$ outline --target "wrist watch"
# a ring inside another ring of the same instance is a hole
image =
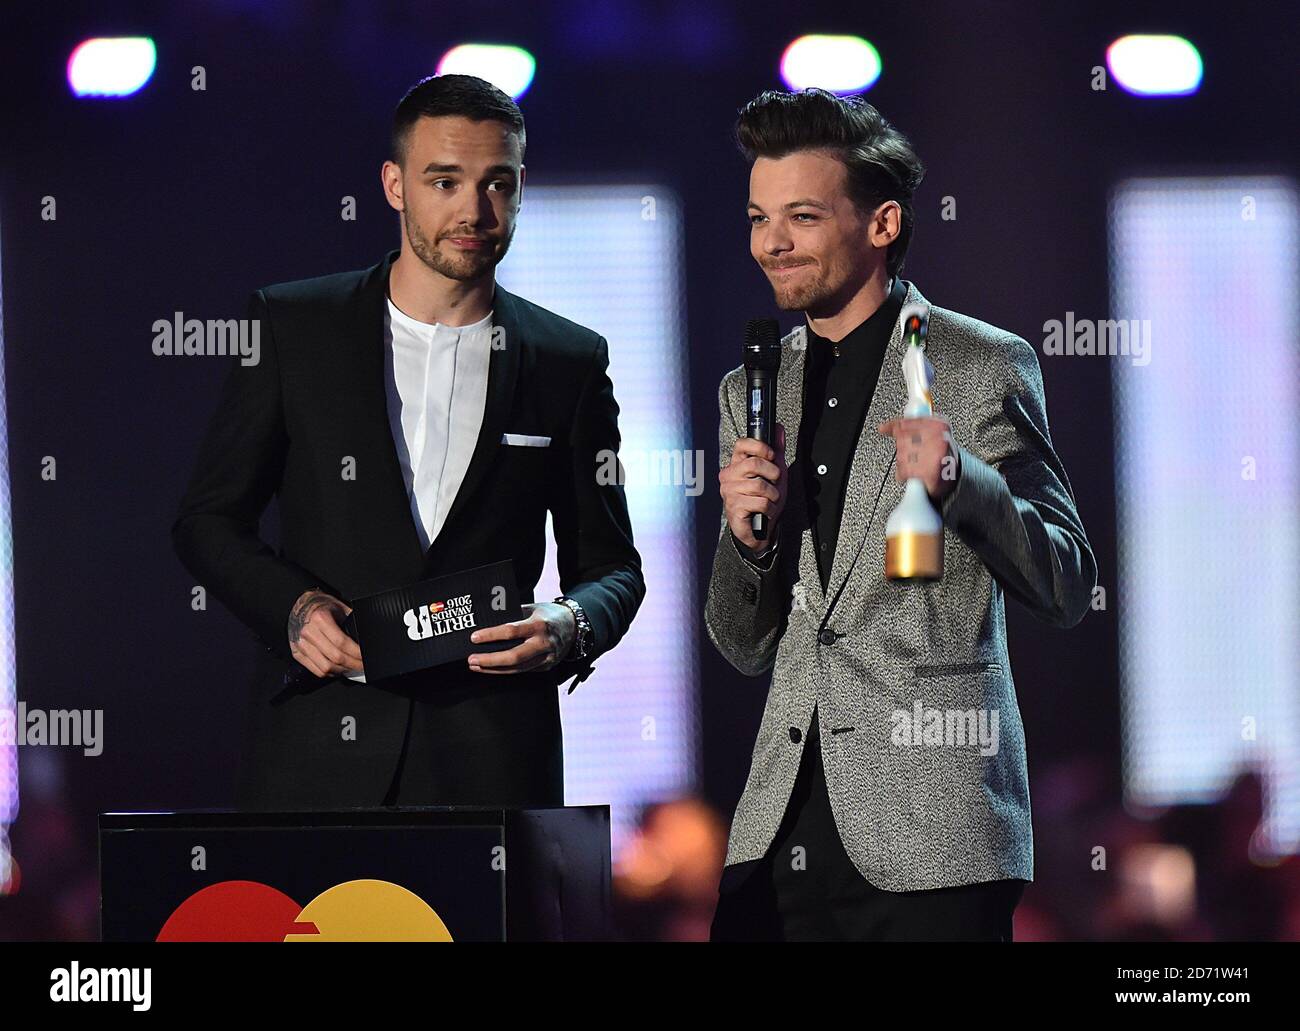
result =
[[[576,625],[576,633],[570,652],[563,659],[584,659],[590,654],[592,639],[592,630],[588,619],[580,604],[571,598],[561,596],[555,599],[557,603],[565,605],[574,614]]]

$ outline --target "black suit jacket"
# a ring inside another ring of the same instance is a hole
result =
[[[512,558],[522,600],[531,601],[544,563],[546,511],[552,514],[562,590],[582,605],[592,623],[594,659],[623,637],[645,593],[622,486],[597,482],[598,453],[620,443],[605,338],[497,287],[493,307],[505,344],[492,350],[483,426],[466,475],[437,539],[425,554],[420,544],[388,419],[384,372],[384,315],[392,254],[370,269],[267,287],[252,295],[249,317],[261,320],[261,362],[231,371],[200,447],[197,464],[171,532],[175,548],[191,574],[257,634],[262,644],[237,799],[247,809],[378,806],[391,782],[412,715],[419,707],[418,737],[407,746],[434,768],[439,802],[496,805],[563,804],[563,774],[557,684],[571,675],[584,680],[592,663],[563,662],[547,672],[506,675],[474,674],[458,664],[366,685],[335,676],[287,691],[282,680],[290,662],[286,622],[295,600],[307,589],[318,586],[345,600],[502,559]],[[279,500],[280,546],[275,551],[258,536],[259,519],[273,495]],[[550,447],[503,446],[504,432],[551,436]],[[343,477],[349,461],[356,478]]]

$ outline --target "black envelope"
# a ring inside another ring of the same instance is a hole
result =
[[[357,599],[351,602],[367,683],[467,658],[471,654],[507,650],[519,643],[511,640],[473,644],[469,636],[476,630],[522,619],[512,560],[505,560]]]

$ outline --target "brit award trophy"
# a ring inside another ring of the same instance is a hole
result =
[[[943,575],[943,525],[941,516],[929,499],[924,483],[919,477],[906,480],[903,499],[887,518],[886,529],[885,576],[892,580],[937,580]],[[906,307],[901,314],[905,351],[902,367],[908,398],[903,414],[905,418],[927,417],[932,414],[931,388],[934,381],[934,368],[924,355],[928,326],[928,309],[926,305],[914,304]]]

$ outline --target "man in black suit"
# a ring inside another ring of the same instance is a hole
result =
[[[479,78],[451,75],[424,79],[403,98],[394,117],[393,154],[380,173],[386,198],[402,219],[401,249],[369,269],[263,288],[250,301],[250,318],[261,320],[261,361],[233,369],[203,440],[196,467],[171,532],[185,566],[263,642],[238,790],[241,808],[281,809],[414,804],[563,805],[563,767],[557,684],[587,678],[593,660],[623,637],[646,591],[622,487],[596,475],[620,443],[605,338],[497,287],[493,271],[510,245],[524,182],[523,116],[511,98]],[[340,625],[350,599],[508,558],[513,562],[526,618],[474,633],[476,643],[510,639],[509,650],[471,655],[467,662],[365,684],[363,655]],[[563,596],[554,602],[530,603],[544,563],[546,511],[552,515]],[[279,497],[279,551],[259,539],[258,520],[273,495]],[[313,675],[285,680],[300,665]]]

